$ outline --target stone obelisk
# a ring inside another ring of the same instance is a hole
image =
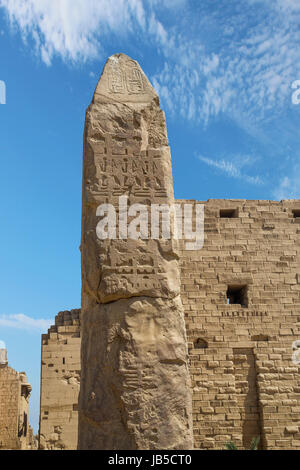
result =
[[[156,449],[189,449],[193,448],[192,403],[184,315],[180,294],[180,274],[175,241],[171,239],[152,239],[149,219],[149,239],[138,239],[127,238],[126,216],[129,224],[132,217],[127,209],[134,204],[142,204],[150,209],[151,204],[172,204],[174,200],[170,151],[164,114],[160,108],[158,97],[137,62],[122,54],[117,54],[108,59],[86,115],[83,164],[82,253],[82,343],[81,350],[82,372],[79,405],[79,449],[139,450]],[[101,219],[98,208],[104,204],[112,204],[116,209],[116,238],[103,240],[96,229]],[[120,196],[124,204],[120,209]]]

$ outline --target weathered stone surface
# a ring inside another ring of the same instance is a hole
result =
[[[77,449],[78,429],[78,397],[80,385],[80,372],[81,368],[80,359],[80,310],[74,310],[61,312],[55,317],[55,324],[48,330],[48,334],[42,335],[42,352],[41,385],[40,417],[39,448],[42,450],[73,450]]]
[[[185,335],[181,303],[178,297],[173,300],[142,298],[122,300],[105,305],[97,305],[89,309],[89,324],[83,332],[83,350],[88,352],[88,369],[84,374],[81,392],[82,397],[81,406],[85,411],[82,423],[85,447],[92,448],[102,447],[108,449],[151,449],[188,448],[191,444],[190,429],[187,424],[189,405],[186,398],[190,385],[186,369],[186,349],[182,339]]]
[[[7,365],[6,349],[1,349],[0,374],[0,450],[26,450],[35,448],[35,443],[31,429],[29,425],[29,399],[32,388],[28,382],[25,372],[19,373]]]
[[[282,201],[211,200],[198,202],[205,204],[205,245],[200,251],[187,252],[183,244],[180,257],[181,267],[181,296],[184,306],[190,358],[190,368],[193,390],[193,404],[195,448],[207,449],[212,447],[209,439],[214,438],[214,449],[224,449],[224,443],[232,440],[242,449],[248,449],[253,438],[261,436],[260,447],[267,450],[290,449],[299,449],[300,445],[298,430],[300,419],[299,392],[300,372],[298,341],[300,337],[300,292],[299,269],[300,261],[299,226],[293,212],[300,208],[300,200]],[[242,306],[239,298],[228,304],[228,286],[242,286],[245,298]],[[210,421],[203,412],[203,407],[212,413]],[[275,226],[274,232],[262,228],[264,224],[269,227]],[[223,217],[231,211],[236,217]],[[202,349],[198,346],[206,342],[208,348]],[[280,265],[283,260],[287,266]]]
[[[79,408],[79,449],[175,449],[192,448],[192,405],[184,318],[180,294],[180,276],[176,246],[173,240],[123,240],[117,216],[117,240],[99,240],[95,231],[100,218],[96,214],[97,207],[106,202],[118,207],[120,196],[128,196],[128,206],[138,203],[149,207],[151,203],[173,204],[173,192],[171,162],[164,114],[160,109],[158,97],[137,63],[121,53],[109,59],[96,90],[93,101],[87,112],[84,142],[82,235],[82,349],[81,353],[82,369]]]
[[[285,429],[286,433],[289,434],[297,434],[299,431],[299,427],[297,426],[287,426]]]

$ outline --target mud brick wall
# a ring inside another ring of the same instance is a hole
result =
[[[40,429],[40,448],[51,450],[61,449],[70,450],[77,448],[78,422],[78,398],[80,382],[80,310],[73,310],[59,313],[56,317],[55,325],[51,327],[47,334],[42,336],[41,394]]]
[[[300,201],[285,201],[281,202],[240,200],[210,200],[205,203],[205,244],[201,251],[186,251],[182,245],[181,262],[182,298],[184,306],[188,338],[193,394],[195,448],[222,449],[227,441],[234,440],[240,448],[248,448],[252,437],[261,436],[261,449],[300,449],[300,367],[292,362],[293,343],[300,338],[300,217]],[[195,201],[180,201],[186,203],[195,203]]]
[[[0,449],[9,449],[13,450],[19,448],[18,431],[18,407],[20,392],[20,385],[19,374],[14,370],[6,365],[7,366],[0,366]]]

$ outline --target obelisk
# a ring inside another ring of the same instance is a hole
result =
[[[117,54],[108,59],[86,115],[83,164],[82,244],[82,306],[81,385],[79,403],[79,449],[125,450],[188,449],[193,448],[192,403],[184,314],[180,294],[180,273],[175,239],[151,239],[151,218],[147,222],[149,229],[148,238],[136,239],[128,237],[126,224],[131,222],[129,207],[136,203],[150,209],[152,204],[169,205],[174,202],[171,161],[164,113],[160,108],[158,97],[138,63],[124,54]],[[110,204],[116,208],[116,237],[98,237],[103,204]]]

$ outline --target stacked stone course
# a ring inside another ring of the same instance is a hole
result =
[[[194,434],[196,448],[222,448],[225,442],[232,439],[242,448],[248,447],[252,438],[261,435],[261,448],[270,449],[300,449],[300,367],[293,363],[293,343],[300,338],[300,219],[294,217],[294,211],[300,208],[300,201],[208,200],[205,204],[205,244],[200,252],[181,251],[181,294],[184,306],[189,346],[190,368],[193,385]],[[227,290],[229,286],[247,286],[247,307],[227,303]],[[220,218],[220,210],[235,209],[235,218]],[[197,342],[200,338],[207,343],[207,348],[197,348]]]
[[[31,390],[31,386],[27,382],[27,378],[25,372],[19,373],[10,367],[6,364],[0,364],[0,450],[26,450],[30,448],[34,445],[32,437],[32,431],[29,425],[29,399]]]
[[[78,399],[80,380],[80,310],[73,310],[59,313],[55,319],[55,323],[42,338],[41,394],[40,427],[40,448],[48,450],[68,449],[71,450],[77,448],[78,422]]]

